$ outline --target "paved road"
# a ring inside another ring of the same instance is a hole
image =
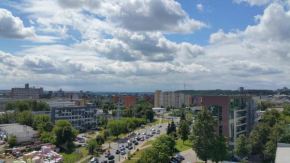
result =
[[[185,160],[182,161],[182,163],[190,163],[199,162],[203,162],[203,161],[197,158],[195,151],[191,150],[193,149],[189,149],[187,150],[186,150],[182,152],[179,153],[186,158],[185,159]],[[212,163],[210,160],[206,162],[211,163]]]
[[[154,126],[148,127],[144,128],[146,129],[141,129],[135,132],[136,133],[140,133],[140,136],[144,136],[144,139],[145,137],[146,136],[142,134],[145,133],[152,133],[152,130],[150,129],[154,128],[156,132],[159,128],[160,132],[160,134],[153,134],[153,137],[151,137],[147,140],[145,139],[145,141],[138,141],[139,144],[136,146],[133,145],[133,149],[131,150],[128,150],[126,147],[126,153],[125,155],[115,154],[116,151],[120,145],[122,145],[126,146],[129,139],[134,140],[134,139],[136,135],[131,135],[131,136],[120,139],[116,142],[110,144],[111,145],[111,149],[110,152],[115,158],[115,162],[123,162],[125,157],[127,158],[127,155],[129,151],[133,154],[136,150],[137,148],[141,148],[141,147],[145,142],[149,140],[154,140],[156,136],[166,133],[167,122],[163,124],[159,124]],[[98,158],[100,162],[107,159],[104,154],[103,154],[98,157]],[[105,144],[104,143],[103,148],[107,148],[109,145],[109,144]],[[179,118],[175,119],[176,122],[179,122]],[[163,127],[158,127],[161,125]],[[161,123],[161,118],[160,121]]]

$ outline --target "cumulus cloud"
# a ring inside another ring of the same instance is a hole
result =
[[[231,33],[225,34],[222,29],[218,29],[220,30],[216,33],[214,33],[210,35],[210,39],[209,42],[212,43],[224,43],[228,44],[238,42],[239,40],[239,34],[237,33]]]
[[[200,3],[196,5],[196,7],[199,11],[203,11],[203,5]]]
[[[26,38],[33,37],[35,36],[35,32],[33,27],[24,27],[22,20],[18,17],[14,17],[11,12],[5,9],[1,9],[0,7],[0,37],[9,38],[23,39]]]
[[[272,1],[274,0],[234,0],[235,2],[240,3],[244,2],[248,3],[252,6],[257,5],[259,6],[267,4],[271,2]]]

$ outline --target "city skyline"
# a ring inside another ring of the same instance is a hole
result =
[[[94,91],[147,92],[152,92],[156,90],[183,90],[185,82],[187,90],[227,89],[236,90],[241,86],[247,89],[275,89],[285,87],[289,87],[288,83],[290,70],[288,65],[290,57],[290,31],[290,0],[228,0],[216,2],[207,0],[189,1],[176,0],[108,1],[94,1],[88,0],[78,1],[56,0],[41,1],[31,0],[23,0],[11,1],[5,0],[0,2],[0,90],[8,90],[15,87],[23,87],[24,83],[30,83],[31,86],[42,87],[46,90],[57,90],[61,88],[67,91],[90,90]]]

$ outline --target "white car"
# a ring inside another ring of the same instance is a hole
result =
[[[122,152],[121,150],[121,155],[125,155],[126,153],[126,151],[124,149]]]
[[[146,133],[141,133],[144,135],[146,135]]]

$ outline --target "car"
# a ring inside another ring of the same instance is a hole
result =
[[[139,143],[137,141],[133,144],[138,145]]]
[[[121,151],[121,155],[125,155],[126,153],[126,151]]]
[[[107,160],[103,160],[103,161],[100,162],[102,163],[108,163]]]
[[[135,140],[140,141],[142,139],[139,137]]]
[[[162,125],[160,125],[159,128],[162,128]]]
[[[141,134],[146,135],[146,133],[144,132]]]
[[[160,134],[160,130],[156,130],[158,131],[155,133]]]
[[[95,157],[91,159],[90,162],[91,163],[98,163],[98,159]]]
[[[113,160],[114,159],[114,155],[109,155],[108,158],[108,160]]]
[[[152,134],[155,134],[157,132],[153,131]]]
[[[146,139],[149,139],[151,137],[148,135],[147,134]]]
[[[173,157],[172,156],[171,161],[176,161],[174,162],[180,163],[181,161],[177,158]]]
[[[182,160],[186,159],[183,157],[185,156],[183,156],[179,154],[178,153],[177,158],[178,158]]]
[[[113,160],[109,160],[108,163],[115,163],[115,161]]]
[[[143,136],[140,140],[140,141],[144,141],[144,137]]]
[[[130,150],[134,148],[131,146],[128,147],[129,151]]]
[[[126,145],[125,148],[127,148],[131,145]]]
[[[116,154],[119,154],[120,152],[120,150],[116,150]]]
[[[121,150],[119,151],[124,151],[126,149],[123,147],[118,148]]]
[[[140,135],[140,133],[139,133],[136,135]]]
[[[154,131],[156,129],[153,128],[150,130]]]

